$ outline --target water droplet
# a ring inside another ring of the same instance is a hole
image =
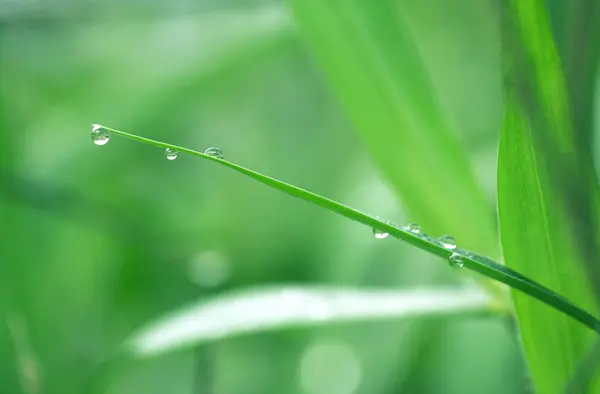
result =
[[[100,125],[96,124],[92,125],[92,130],[90,134],[93,142],[95,145],[102,146],[108,143],[110,139],[110,137],[108,131]]]
[[[454,252],[450,255],[449,259],[449,263],[452,268],[458,269],[463,267],[464,266],[464,262],[462,256],[459,254]]]
[[[209,156],[211,156],[219,159],[223,159],[224,157],[222,151],[218,148],[214,147],[210,147],[206,149],[204,153]]]
[[[388,237],[389,235],[387,232],[383,232],[377,229],[373,228],[373,233],[375,237],[375,238],[380,239],[384,239]]]
[[[372,228],[373,233],[376,239],[384,239],[388,237],[390,233],[384,232],[373,227]],[[389,224],[389,222],[381,219],[379,216],[376,216],[375,218],[380,221],[381,221],[385,222]]]
[[[456,240],[450,235],[445,235],[441,237],[438,240],[441,246],[449,250],[453,250],[457,248]]]
[[[421,229],[419,225],[416,223],[411,223],[406,226],[405,228],[406,230],[414,234],[419,234],[421,233]]]
[[[169,148],[166,148],[165,153],[165,157],[169,160],[175,160],[178,156],[178,152]]]

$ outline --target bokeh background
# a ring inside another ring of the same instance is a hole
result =
[[[167,162],[161,150],[115,136],[104,148],[91,144],[89,133],[92,122],[199,150],[215,145],[232,161],[398,223],[412,220],[372,161],[298,33],[284,2],[251,0],[142,1],[1,0],[0,7],[0,289],[4,317],[0,325],[0,393],[81,393],[99,362],[135,330],[170,311],[236,290],[271,285],[320,284],[395,289],[463,284],[466,274],[449,269],[445,262],[398,241],[374,239],[370,229],[270,189],[215,164],[185,155]],[[116,374],[108,393],[295,393],[312,394],[395,393],[526,393],[530,387],[516,338],[506,321],[494,317],[463,317],[397,320],[287,329],[232,338],[139,361]],[[447,113],[493,206],[497,140],[502,107],[498,28],[491,3],[472,0],[445,3],[429,0],[419,2],[399,1]]]

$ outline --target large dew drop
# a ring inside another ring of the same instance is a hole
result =
[[[100,125],[95,124],[93,125],[92,126],[92,130],[90,134],[93,142],[95,145],[102,146],[108,143],[110,139],[108,131]]]
[[[456,240],[450,235],[444,235],[438,239],[440,245],[445,248],[449,250],[453,250],[457,248]]]
[[[211,156],[219,159],[223,159],[224,157],[222,151],[218,148],[214,147],[210,147],[206,149],[204,153],[209,156]]]
[[[168,147],[165,151],[165,157],[169,160],[171,161],[176,159],[178,156],[178,152],[169,148]]]
[[[464,266],[464,262],[462,257],[460,254],[453,252],[449,258],[449,263],[452,268],[458,269],[463,267]]]

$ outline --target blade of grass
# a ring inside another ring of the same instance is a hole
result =
[[[371,154],[413,217],[434,233],[451,233],[467,247],[494,256],[498,254],[492,206],[485,198],[474,178],[465,153],[459,144],[436,96],[430,77],[405,23],[402,19],[397,1],[389,0],[372,2],[360,0],[289,0],[289,4],[299,28],[324,71],[348,115],[363,138]]]
[[[594,380],[597,376],[600,365],[600,342],[597,338],[591,347],[586,357],[581,360],[576,370],[572,375],[570,380],[566,385],[564,392],[568,394],[575,393],[585,393],[589,392],[590,388],[599,383],[594,383]]]
[[[103,126],[99,126],[115,134],[164,149],[168,148],[173,150],[207,159],[234,170],[277,190],[311,203],[350,219],[389,234],[419,248],[446,259],[454,254],[461,256],[465,268],[469,269],[519,290],[551,306],[582,323],[593,330],[600,332],[600,321],[591,314],[580,308],[565,298],[547,288],[515,271],[496,263],[490,259],[473,253],[461,248],[450,250],[444,247],[439,243],[421,233],[416,233],[363,213],[355,209],[311,192],[259,173],[225,160],[221,159],[190,149],[153,140]],[[500,303],[505,303],[505,295],[498,287],[495,295]]]
[[[503,54],[505,63],[506,106],[500,141],[498,173],[498,197],[501,239],[506,265],[519,271],[567,297],[588,310],[594,310],[594,300],[589,283],[583,273],[581,263],[597,264],[597,240],[594,240],[597,193],[592,167],[582,157],[572,126],[567,91],[560,62],[549,27],[544,2],[538,0],[526,3],[512,0],[502,5]],[[554,392],[565,383],[586,351],[591,339],[590,333],[555,311],[532,301],[530,297],[514,292],[515,309],[518,317],[521,336],[534,382],[539,392]]]
[[[566,2],[561,0],[553,0],[548,2],[549,12],[555,38],[565,71],[565,77],[570,98],[571,109],[576,135],[580,143],[589,149],[592,141],[594,116],[593,105],[596,88],[596,78],[600,56],[600,40],[594,38],[600,37],[600,3],[595,0],[575,0]]]
[[[574,275],[574,271],[578,270],[578,256],[569,245],[564,218],[557,215],[556,201],[552,200],[547,174],[536,165],[536,153],[531,142],[530,130],[523,115],[509,102],[506,109],[499,152],[498,184],[499,211],[501,238],[506,266],[521,271],[562,294],[572,297],[587,307],[591,306],[588,297],[580,294],[585,287],[581,273]],[[521,337],[534,381],[539,392],[553,392],[567,380],[588,338],[586,333],[562,315],[533,301],[530,297],[513,291],[513,297],[518,318]]]
[[[344,287],[305,286],[270,286],[239,290],[182,308],[175,312],[157,319],[133,333],[116,352],[99,365],[94,375],[89,378],[86,393],[104,393],[112,381],[137,359],[152,357],[182,348],[205,344],[242,335],[294,327],[315,327],[348,322],[386,320],[434,316],[481,315],[498,314],[503,315],[508,312],[492,297],[477,288],[450,288],[399,290],[359,289]]]
[[[478,289],[453,289],[376,290],[312,286],[308,287],[279,287],[248,289],[182,308],[174,313],[156,320],[132,335],[125,345],[138,357],[149,357],[184,347],[250,333],[267,331],[290,327],[331,325],[331,323],[403,318],[434,315],[452,315],[470,313],[503,313],[494,300]]]

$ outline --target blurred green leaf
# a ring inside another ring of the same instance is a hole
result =
[[[535,163],[539,158],[531,139],[531,131],[527,119],[512,100],[507,105],[500,144],[498,185],[500,225],[505,264],[509,267],[519,270],[562,294],[573,298],[574,302],[583,307],[592,306],[578,263],[578,256],[569,243],[565,219],[558,209],[550,186],[547,172]],[[590,331],[523,294],[513,292],[521,336],[535,383],[540,392],[553,392],[565,382],[588,343]]]
[[[591,230],[587,221],[592,221],[596,188],[590,174],[591,168],[579,159],[569,112],[567,91],[559,59],[549,27],[544,2],[536,1],[533,5],[511,0],[502,10],[507,100],[500,141],[498,173],[498,195],[501,238],[506,265],[522,272],[572,300],[579,306],[591,311],[595,310],[593,297],[587,280],[583,274],[581,263],[593,256],[594,241],[578,235]],[[592,335],[590,331],[550,309],[517,292],[513,292],[522,340],[537,390],[544,393],[558,392],[569,379],[579,361],[586,353]],[[588,262],[594,265],[595,258]]]
[[[182,308],[174,314],[157,320],[135,333],[127,343],[127,347],[137,356],[151,356],[185,346],[222,339],[243,334],[290,327],[330,325],[339,322],[391,319],[435,315],[454,315],[493,312],[495,308],[493,300],[482,291],[475,289],[457,289],[453,288],[400,290],[378,290],[326,287],[304,287],[278,287],[249,289],[218,297],[207,302]]]
[[[442,109],[426,68],[401,16],[397,3],[391,0],[368,2],[357,0],[337,0],[324,2],[319,0],[291,0],[290,5],[299,27],[326,73],[345,109],[364,139],[371,154],[404,202],[414,219],[420,221],[427,230],[439,233],[451,232],[466,247],[486,254],[497,255],[496,240],[491,206],[475,181],[465,152],[459,144]]]
[[[556,45],[564,66],[566,82],[570,98],[570,105],[577,141],[588,150],[593,139],[594,111],[594,98],[596,91],[596,79],[600,57],[600,32],[600,3],[595,0],[575,0],[569,1],[551,0],[547,2],[553,35],[556,41]]]

